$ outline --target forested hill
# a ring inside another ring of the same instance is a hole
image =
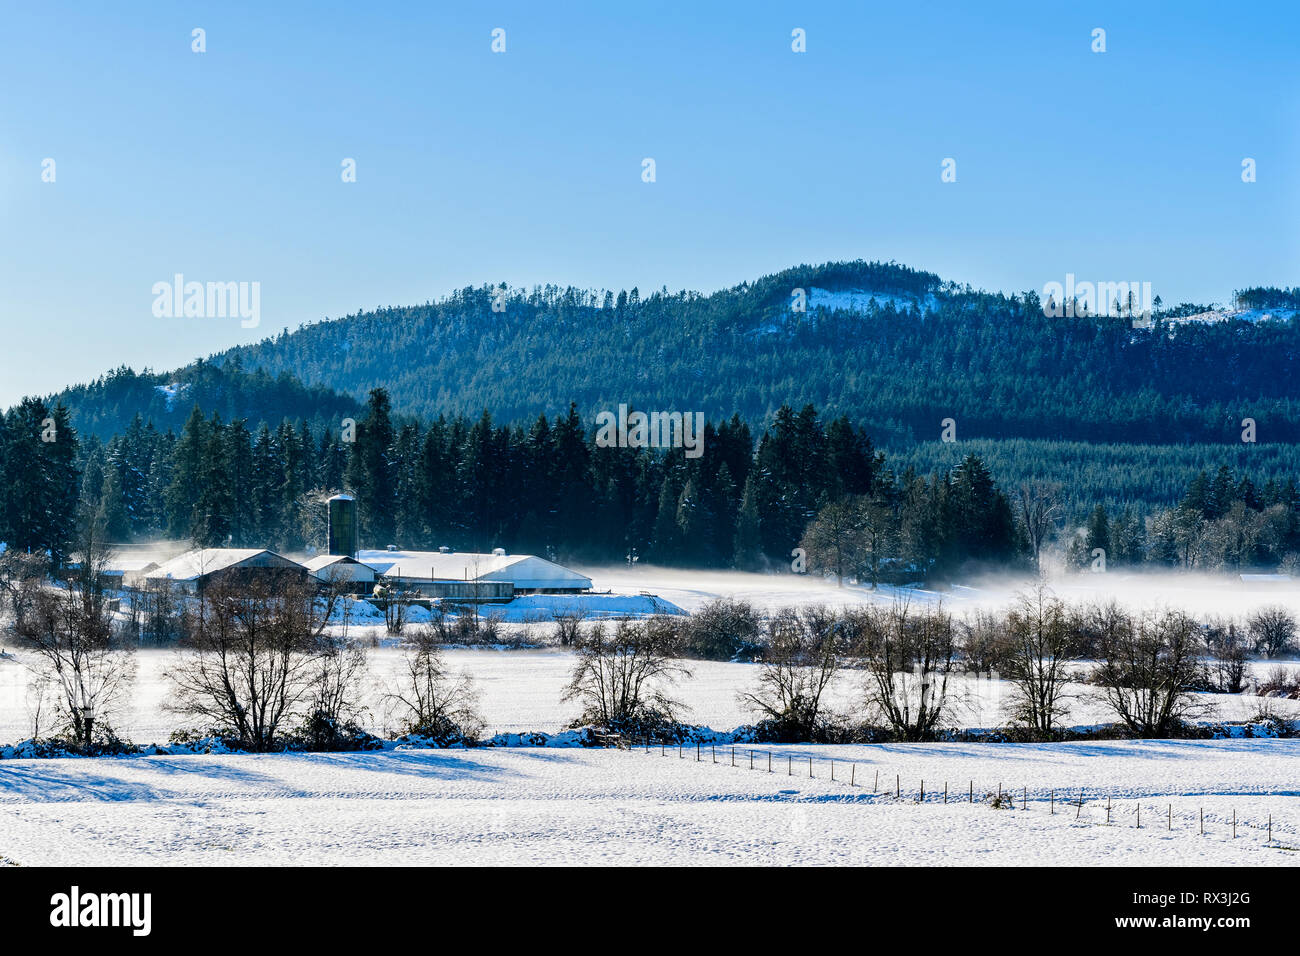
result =
[[[218,367],[204,360],[172,373],[137,372],[121,367],[88,384],[73,386],[45,399],[49,408],[61,403],[69,409],[71,425],[82,435],[96,435],[104,440],[125,432],[137,414],[161,433],[170,429],[178,432],[195,406],[228,422],[242,419],[254,426],[263,421],[276,424],[286,418],[337,428],[340,418],[357,416],[362,406],[350,397],[321,386],[307,386],[289,373],[268,374],[264,369],[243,370],[236,359]]]
[[[1037,438],[1134,443],[1239,442],[1242,418],[1256,419],[1260,441],[1300,441],[1300,321],[1157,322],[1148,330],[1119,317],[1046,318],[1035,293],[1010,296],[977,292],[895,264],[854,262],[799,267],[713,294],[627,291],[615,295],[552,286],[522,293],[469,287],[437,303],[379,310],[323,322],[215,356],[212,361],[292,375],[361,398],[376,384],[388,388],[396,411],[424,416],[491,408],[499,420],[528,421],[540,413],[557,414],[575,400],[584,417],[622,402],[645,409],[697,410],[717,419],[736,413],[755,424],[769,419],[779,405],[812,403],[829,415],[849,414],[883,443],[936,438],[942,418],[955,418],[962,438]],[[794,289],[806,291],[807,312],[792,309]],[[1182,305],[1166,314],[1187,315],[1203,307]]]

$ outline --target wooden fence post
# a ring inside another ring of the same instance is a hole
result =
[[[1084,789],[1081,787],[1078,807],[1076,811],[1076,822],[1080,817],[1081,811],[1084,801]]]

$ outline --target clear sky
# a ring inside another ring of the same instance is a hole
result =
[[[1225,301],[1238,286],[1300,284],[1300,3],[588,3],[4,3],[0,42],[0,407],[125,364],[163,369],[306,322],[382,305],[414,304],[481,282],[713,290],[799,263],[858,258],[891,259],[987,290],[1021,291],[1055,280],[1149,281],[1165,301]],[[237,318],[155,318],[151,287],[179,272],[188,280],[260,282],[261,327],[244,330]],[[806,30],[807,53],[791,52],[792,29]],[[1257,182],[1241,182],[1242,158],[1256,160]],[[957,182],[941,183],[941,162],[955,159]],[[206,53],[191,52],[193,28],[206,30]],[[506,30],[506,53],[492,53],[492,29]],[[1106,29],[1106,53],[1091,52],[1095,27]],[[341,181],[343,159],[356,160],[357,182]],[[657,181],[642,182],[643,158],[655,158]],[[55,182],[41,182],[44,159],[55,160]]]

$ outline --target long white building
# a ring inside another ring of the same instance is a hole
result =
[[[502,552],[486,553],[442,551],[359,550],[356,560],[374,569],[383,578],[401,578],[405,583],[430,582],[471,582],[512,585],[514,593],[576,593],[589,591],[593,585],[590,578],[545,559],[531,555],[513,555]]]

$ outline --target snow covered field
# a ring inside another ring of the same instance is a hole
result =
[[[566,649],[513,650],[454,648],[443,652],[449,666],[472,676],[476,682],[488,733],[556,732],[578,716],[578,705],[560,700],[573,666],[574,655]],[[737,700],[740,693],[754,690],[761,668],[753,663],[686,661],[693,675],[677,684],[672,692],[685,706],[683,720],[725,732],[755,721],[756,715]],[[135,690],[130,708],[115,720],[119,734],[139,744],[166,743],[178,720],[163,709],[168,688],[163,672],[179,658],[174,650],[146,649],[138,652]],[[26,666],[34,661],[30,652],[11,651],[12,659],[0,660],[0,746],[33,736]],[[1003,702],[1007,689],[1005,682],[956,675],[950,685],[954,692],[952,726],[989,729],[1004,723]],[[370,674],[368,697],[371,730],[382,731],[386,723],[384,695],[400,669],[403,652],[391,646],[369,650]],[[1252,718],[1261,702],[1256,696],[1200,695],[1212,710],[1203,718],[1238,722]],[[1114,715],[1089,695],[1090,688],[1076,685],[1066,725],[1089,725],[1114,722]],[[832,687],[828,698],[831,708],[859,712],[863,675],[845,671]],[[1300,701],[1275,700],[1270,703],[1280,714],[1300,716]],[[1264,671],[1275,665],[1262,664],[1255,668]]]
[[[531,749],[19,761],[0,762],[0,855],[22,865],[423,864],[573,864],[1188,865],[1296,865],[1300,848],[1300,740],[1250,740],[1017,745],[897,745],[762,748],[752,772],[744,749],[732,767],[729,748],[696,762],[693,754]],[[1015,809],[996,810],[981,801],[1000,784],[1015,795]],[[1059,801],[1087,787],[1082,813]],[[1274,843],[1266,846],[1264,825],[1272,813]],[[961,803],[973,777],[977,803]],[[952,803],[942,803],[943,781],[950,782]],[[1113,801],[1112,825],[1105,826],[1107,796]],[[916,803],[921,778],[926,780],[926,802]],[[896,773],[902,780],[902,800],[892,794]],[[1200,808],[1206,808],[1206,835],[1199,835]],[[1142,829],[1135,828],[1136,803],[1142,805]],[[1237,839],[1230,834],[1233,809],[1238,817]],[[1058,800],[1054,816],[1048,808],[1053,787]],[[830,755],[836,758],[836,781],[830,781]],[[870,793],[877,771],[882,792]],[[765,772],[770,749],[774,773]]]

